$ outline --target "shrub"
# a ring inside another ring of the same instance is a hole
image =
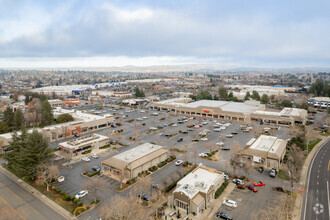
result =
[[[101,171],[102,170],[97,170],[99,171],[96,171],[87,175],[90,177],[91,177],[95,175],[100,173]]]
[[[91,153],[92,150],[89,150],[82,152],[82,154],[86,154]]]
[[[145,126],[147,124],[143,123],[142,122],[142,126]]]
[[[157,166],[159,167],[159,168],[164,166],[168,163],[165,161],[160,162]]]
[[[105,145],[101,147],[98,148],[100,149],[105,149],[111,147],[110,144],[106,144],[108,145]]]
[[[54,191],[57,193],[60,193],[61,191],[62,190],[58,187],[55,187]]]
[[[152,172],[156,171],[158,168],[157,166],[153,166],[148,169],[148,170]]]
[[[84,202],[81,201],[77,202],[78,207],[79,206],[82,206],[84,204],[82,203]]]
[[[73,200],[75,204],[76,202],[76,204],[81,200],[79,199],[74,199],[75,200]]]
[[[224,182],[217,190],[215,194],[215,199],[217,199],[221,194],[227,186],[228,184],[228,182]]]
[[[74,201],[75,200],[75,196],[71,195],[70,198],[71,201]]]
[[[62,196],[62,199],[65,201],[71,201],[71,196],[66,194]]]
[[[136,182],[137,180],[137,178],[135,177],[133,178],[132,178],[126,181],[128,182],[125,183],[129,184],[132,184]],[[142,173],[143,173],[143,172],[142,171]]]
[[[119,186],[118,188],[117,186],[117,190],[120,191],[123,189]]]
[[[189,161],[185,161],[182,166],[185,167],[187,167],[189,163],[187,162]]]

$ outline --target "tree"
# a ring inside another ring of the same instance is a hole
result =
[[[58,166],[54,165],[46,164],[40,164],[38,168],[36,178],[37,176],[37,180],[36,183],[40,185],[45,184],[46,184],[47,191],[49,191],[49,186],[54,179],[58,178],[60,172]]]
[[[20,129],[20,128],[22,125],[24,121],[24,117],[23,114],[20,109],[17,109],[15,113],[14,114],[14,126],[16,130]]]
[[[249,91],[247,92],[246,93],[244,100],[248,100],[250,97],[251,96]]]
[[[289,100],[283,100],[278,104],[282,107],[292,107],[292,102]]]
[[[309,90],[309,94],[312,94],[316,96],[321,96],[330,97],[330,89],[329,82],[325,80],[323,80],[319,78],[312,84]]]
[[[238,141],[234,141],[233,147],[232,147],[233,149],[232,153],[231,164],[233,168],[233,174],[236,175],[236,170],[238,166],[239,168],[240,162],[241,164],[240,157],[239,153],[241,149],[240,145]]]
[[[83,189],[87,189],[88,191],[89,192],[93,194],[93,199],[96,204],[97,198],[97,196],[100,191],[105,189],[107,186],[107,182],[103,179],[99,177],[96,177],[90,180],[86,180],[86,182],[84,182],[82,187]]]
[[[31,179],[35,179],[38,167],[49,159],[52,153],[51,149],[48,146],[48,141],[35,129],[32,133],[28,133],[24,127],[19,135],[15,132],[14,132],[12,140],[9,144],[11,151],[4,155],[8,162],[8,166],[15,171],[23,175],[28,175]]]
[[[44,125],[48,125],[52,123],[53,121],[53,115],[51,106],[48,101],[49,100],[44,100],[41,107],[42,124]]]
[[[196,100],[212,100],[212,95],[207,91],[201,91],[198,95],[197,93]]]
[[[260,100],[262,102],[260,103],[267,104],[269,103],[269,98],[267,94],[263,94]]]
[[[13,110],[9,105],[4,112],[4,120],[10,128],[13,127],[14,123],[14,114]]]
[[[137,86],[135,89],[135,97],[145,97],[145,95],[143,91],[142,92],[142,88],[141,91]]]
[[[0,132],[1,134],[10,132],[10,129],[6,122],[2,121],[0,121]]]
[[[251,98],[255,100],[260,101],[260,96],[258,92],[257,91],[253,91],[251,97]]]
[[[222,87],[219,87],[218,91],[219,95],[219,99],[222,100],[226,101],[228,97],[228,93],[226,89]]]
[[[63,114],[59,115],[57,119],[56,120],[57,123],[63,123],[67,122],[74,121],[74,117],[73,119],[72,115],[65,113],[67,114]]]

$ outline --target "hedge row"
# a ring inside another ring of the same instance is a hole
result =
[[[215,199],[217,199],[222,193],[227,186],[228,184],[228,182],[224,182],[217,190],[215,194]]]
[[[102,170],[97,170],[99,171],[96,171],[87,175],[90,177],[91,177],[100,173],[101,171]]]

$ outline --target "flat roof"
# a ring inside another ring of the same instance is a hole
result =
[[[185,193],[191,200],[198,192],[202,192],[207,193],[211,186],[215,184],[224,174],[219,171],[214,170],[206,168],[207,167],[198,167],[178,182],[179,187],[175,189],[174,193],[175,192],[181,192]]]
[[[127,151],[126,151],[114,156],[113,158],[114,158],[127,162],[127,163],[132,162],[149,154],[153,152],[163,148],[162,146],[156,145],[149,143],[145,143],[143,144],[138,146]]]
[[[73,140],[60,143],[58,144],[66,148],[75,149],[80,147],[81,146],[89,145],[93,144],[97,141],[101,141],[109,139],[108,137],[102,135],[96,134],[91,134],[93,135],[89,135],[77,138]]]
[[[277,139],[277,137],[264,135],[261,135],[250,147],[250,149],[254,149],[267,152],[269,151]]]
[[[318,101],[325,101],[330,102],[330,97],[313,97],[315,98],[310,98],[310,99]]]

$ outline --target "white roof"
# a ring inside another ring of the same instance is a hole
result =
[[[250,149],[260,150],[261,151],[273,153],[277,152],[278,149],[284,140],[280,139],[274,136],[262,135],[250,146]]]
[[[284,108],[280,113],[281,115],[288,116],[299,116],[301,115],[303,111],[307,111],[303,109],[293,108]]]
[[[142,157],[159,149],[163,148],[162,146],[150,144],[151,143],[145,143],[129,150],[119,154],[113,157],[126,162],[131,162],[136,160]]]
[[[202,167],[198,167],[178,182],[178,186],[175,190],[174,192],[181,192],[185,194],[191,199],[199,192],[207,193],[209,190],[211,186],[215,185],[218,180],[222,178],[224,174],[222,172],[221,174],[212,170]]]
[[[95,143],[96,142],[97,142],[109,139],[108,137],[102,135],[96,134],[91,134],[93,135],[84,136],[73,140],[60,143],[59,145],[64,147],[66,148],[70,148],[74,149],[78,148],[82,145],[90,145]]]
[[[330,102],[330,97],[313,97],[315,98],[310,98],[315,100],[318,101],[325,101]]]

